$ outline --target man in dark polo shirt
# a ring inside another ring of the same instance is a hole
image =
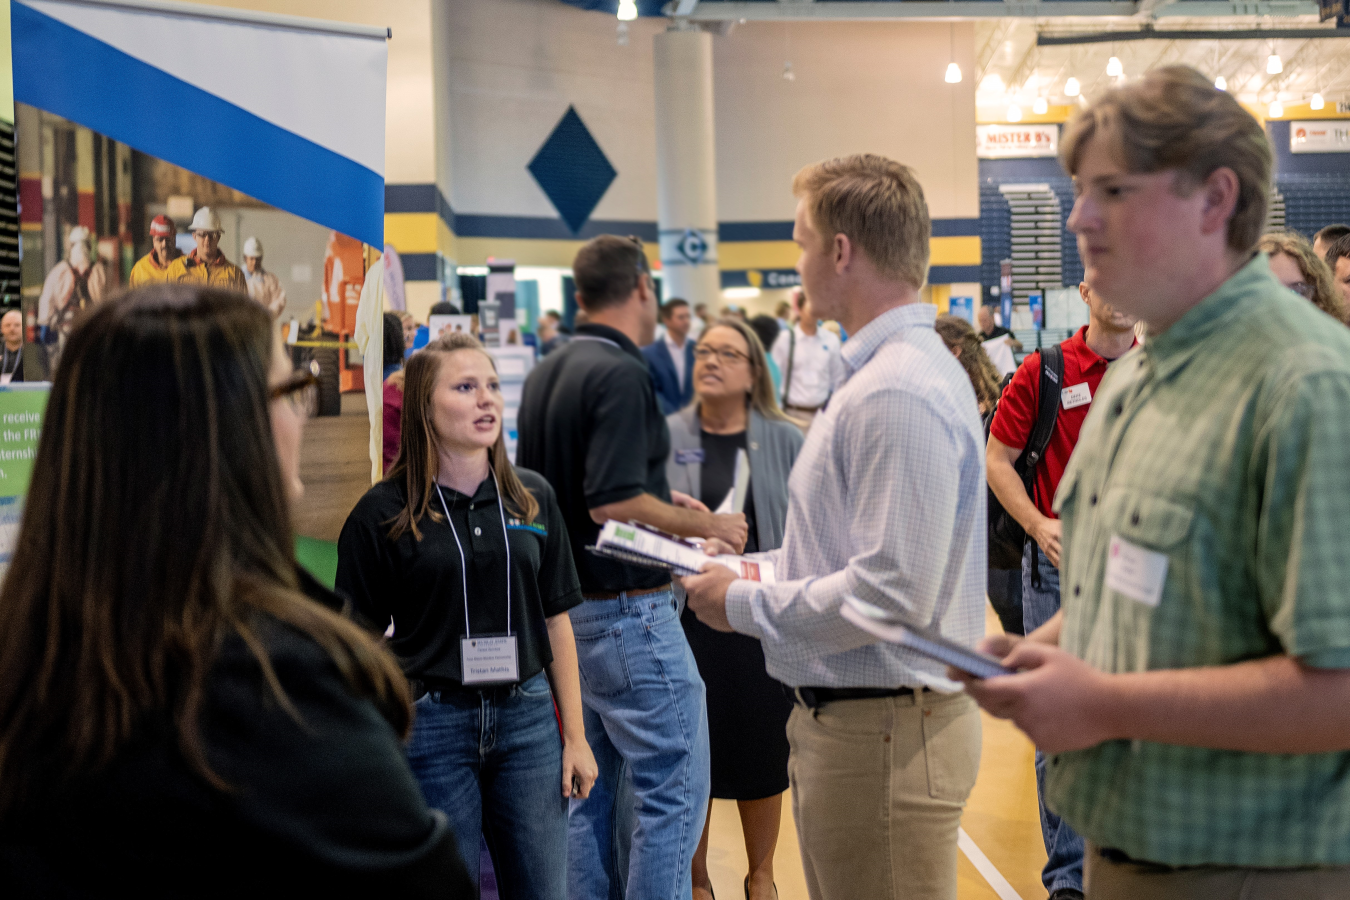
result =
[[[1134,345],[1134,317],[1121,313],[1092,292],[1086,282],[1079,285],[1080,294],[1089,308],[1089,324],[1059,345],[1063,359],[1055,427],[1041,460],[1030,473],[1031,493],[1014,466],[1030,439],[1040,408],[1040,390],[1043,355],[1039,350],[1028,355],[1001,396],[991,428],[986,457],[988,483],[1003,506],[1025,529],[1029,538],[1024,547],[1022,596],[1024,628],[1028,634],[1048,621],[1060,608],[1059,579],[1061,525],[1051,505],[1093,399],[1110,362],[1126,353]],[[1048,858],[1041,877],[1052,900],[1080,900],[1083,896],[1083,841],[1046,806],[1042,798],[1040,808],[1043,836]],[[1043,795],[1045,759],[1039,751],[1036,756],[1038,787]]]
[[[638,520],[675,535],[718,537],[742,548],[748,531],[743,514],[713,515],[697,500],[669,491],[665,473],[671,443],[639,346],[653,341],[658,305],[645,254],[637,240],[602,235],[581,248],[573,264],[578,303],[589,318],[568,344],[549,355],[527,378],[518,419],[517,464],[544,474],[554,488],[563,512],[586,602],[571,612],[580,666],[587,736],[601,772],[588,799],[573,802],[569,841],[569,896],[575,900],[610,900],[626,882],[626,897],[648,900],[682,900],[692,894],[691,861],[703,828],[709,792],[709,758],[704,686],[684,636],[668,573],[607,560],[586,551],[607,519]],[[627,866],[621,862],[629,839]],[[631,776],[631,793],[622,785]]]

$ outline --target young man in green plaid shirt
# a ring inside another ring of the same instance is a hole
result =
[[[1279,285],[1255,247],[1264,223],[1273,155],[1261,125],[1231,97],[1192,69],[1170,66],[1107,94],[1068,125],[1060,153],[1079,194],[1068,225],[1077,235],[1089,285],[1108,302],[1148,323],[1148,343],[1117,361],[1102,382],[1055,501],[1063,523],[1062,613],[1022,641],[1000,636],[983,644],[1019,674],[968,683],[968,690],[989,712],[1012,719],[1052,757],[1046,800],[1089,841],[1085,872],[1088,900],[1350,897],[1350,462],[1350,331]]]

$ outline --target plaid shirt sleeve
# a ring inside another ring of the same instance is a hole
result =
[[[1350,519],[1350,418],[1350,376],[1342,371],[1327,371],[1299,378],[1272,400],[1275,408],[1264,435],[1259,435],[1253,475],[1260,479],[1262,503],[1257,525],[1257,574],[1261,598],[1271,631],[1282,641],[1285,652],[1317,667],[1350,668],[1350,541],[1346,538]]]

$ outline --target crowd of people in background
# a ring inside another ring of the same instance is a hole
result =
[[[289,505],[300,495],[299,450],[315,374],[292,367],[274,320],[285,300],[255,238],[243,245],[247,275],[220,254],[220,218],[198,209],[191,254],[177,254],[173,222],[160,216],[123,300],[99,304],[63,340],[15,556],[0,593],[0,870],[22,896],[95,896],[131,884],[147,896],[319,893],[335,896],[478,897],[486,845],[502,898],[708,900],[710,800],[735,800],[748,859],[747,900],[776,898],[773,860],[787,790],[812,900],[956,897],[959,824],[980,765],[981,708],[1012,721],[1033,740],[1046,889],[1052,900],[1335,898],[1350,895],[1350,580],[1342,539],[1350,508],[1350,225],[1327,226],[1314,237],[1263,233],[1273,154],[1259,122],[1197,71],[1168,66],[1106,93],[1067,125],[1059,153],[1079,192],[1067,225],[1079,238],[1088,324],[1003,372],[993,354],[1023,350],[987,306],[969,323],[923,302],[932,220],[914,171],[882,156],[859,154],[806,166],[791,184],[802,286],[771,315],[660,300],[641,242],[606,234],[584,243],[572,263],[578,309],[572,326],[545,312],[519,407],[516,461],[507,454],[502,386],[493,354],[467,333],[432,336],[407,312],[383,315],[384,475],[353,508],[340,534],[335,594],[295,563]],[[744,554],[776,575],[761,582],[714,563],[684,575],[590,552],[607,521],[640,523],[718,554]],[[984,679],[854,625],[839,611],[860,603],[994,657],[1008,673]],[[43,321],[65,324],[106,290],[87,232],[77,227],[43,294]],[[0,319],[2,384],[22,376],[22,322],[13,310]],[[982,639],[987,596],[1003,633]]]

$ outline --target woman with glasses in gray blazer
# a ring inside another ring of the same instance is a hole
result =
[[[667,418],[673,447],[667,465],[669,485],[717,509],[734,489],[738,452],[746,452],[750,475],[743,508],[750,531],[744,552],[773,550],[781,545],[785,525],[790,471],[804,440],[799,427],[778,408],[763,346],[751,328],[740,319],[724,319],[705,330],[694,351],[693,402]],[[761,645],[754,637],[715,632],[686,610],[681,620],[707,690],[707,705],[710,730],[712,798],[737,800],[751,869],[745,880],[746,898],[774,898],[773,857],[779,830],[782,796],[787,788],[788,745],[785,728],[792,701],[786,688],[767,674]],[[712,893],[707,866],[708,832],[707,825],[692,865],[695,900],[710,900]]]

